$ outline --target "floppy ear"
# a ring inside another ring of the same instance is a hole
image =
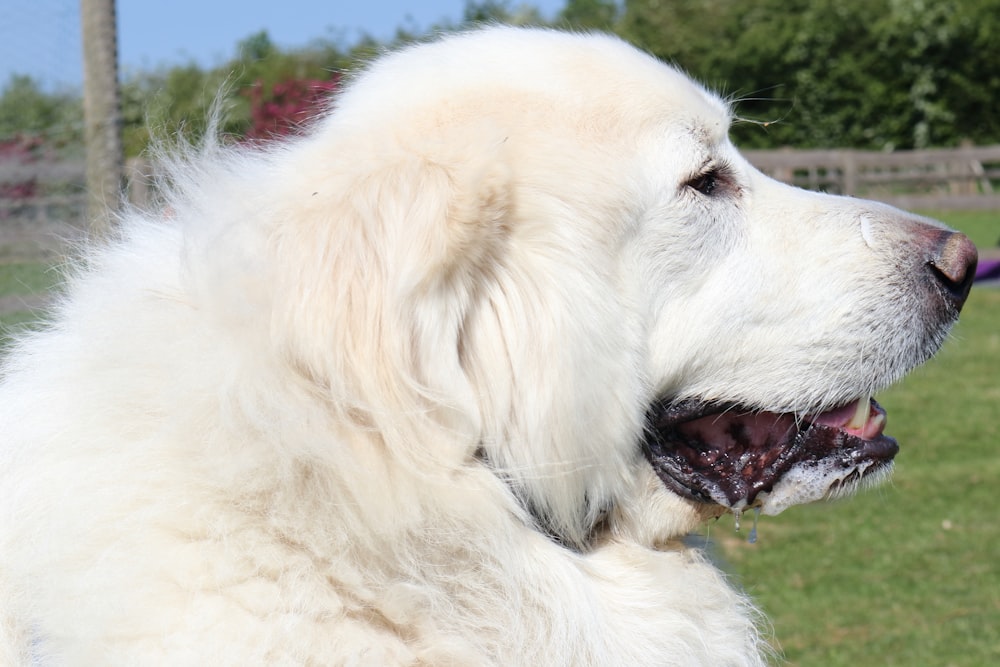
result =
[[[502,135],[469,128],[451,128],[446,138],[389,141],[361,146],[342,141],[330,167],[317,174],[314,164],[325,164],[311,144],[294,172],[311,175],[312,192],[302,206],[290,206],[272,239],[280,274],[275,285],[274,336],[298,369],[329,393],[332,407],[357,425],[377,432],[386,441],[400,441],[403,456],[427,457],[430,452],[414,452],[420,443],[440,447],[441,433],[452,433],[461,452],[435,451],[435,455],[466,457],[478,431],[475,400],[460,363],[459,338],[463,322],[489,267],[503,254],[511,196]]]

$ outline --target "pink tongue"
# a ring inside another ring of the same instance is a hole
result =
[[[842,428],[849,422],[857,410],[860,400],[857,400],[847,405],[809,418],[810,423]]]
[[[872,400],[870,413],[864,426],[860,428],[853,428],[847,426],[856,412],[860,401],[856,400],[850,404],[809,418],[808,421],[814,424],[828,426],[840,429],[855,436],[870,440],[882,434],[886,421],[885,417],[886,412],[878,403]]]
[[[791,414],[757,413],[742,413],[731,411],[686,422],[679,425],[679,430],[686,435],[706,443],[711,443],[717,448],[726,450],[738,444],[742,446],[764,447],[786,441],[799,428],[805,427],[806,423],[798,423]],[[847,426],[857,410],[859,401],[855,401],[850,404],[812,417],[807,417],[804,422],[838,429],[867,441],[882,435],[885,424],[885,411],[873,400],[867,424],[860,428],[851,428]]]

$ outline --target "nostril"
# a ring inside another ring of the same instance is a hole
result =
[[[962,308],[971,288],[978,260],[978,253],[974,244],[963,233],[949,232],[942,236],[935,255],[929,259],[927,263],[937,281],[945,288],[947,296],[952,300],[958,310]]]

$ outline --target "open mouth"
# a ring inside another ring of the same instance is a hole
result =
[[[737,511],[756,505],[766,514],[777,514],[787,507],[850,492],[863,480],[878,480],[890,471],[898,446],[895,440],[883,434],[887,413],[871,397],[864,397],[832,410],[811,415],[754,411],[740,405],[691,401],[653,403],[647,414],[647,434],[642,449],[663,483],[673,491],[692,500],[717,504]]]

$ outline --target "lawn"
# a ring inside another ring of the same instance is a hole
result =
[[[44,262],[25,260],[0,261],[0,298],[12,296],[28,296],[43,293],[51,288],[58,280],[57,271],[49,267]]]
[[[59,281],[59,271],[42,261],[4,259],[0,261],[0,351],[11,331],[21,326],[30,325],[37,316],[31,309],[32,305],[37,303],[38,298],[53,288]]]
[[[982,250],[988,253],[994,253],[1000,245],[1000,211],[954,211],[950,212],[930,211],[923,214],[943,221],[967,234],[974,243]]]
[[[841,502],[793,508],[778,517],[761,517],[756,544],[746,542],[749,520],[737,536],[730,516],[706,528],[734,580],[748,590],[773,621],[775,640],[791,665],[803,667],[876,667],[905,666],[978,667],[1000,664],[1000,511],[992,509],[992,497],[1000,488],[1000,288],[974,289],[955,333],[938,357],[877,399],[889,412],[888,431],[902,444],[893,483]],[[38,262],[0,263],[0,298],[42,293],[52,285],[57,275]],[[936,214],[967,233],[983,248],[995,246],[1000,235],[1000,214],[976,212]],[[19,312],[0,317],[4,326],[30,321],[30,314]]]
[[[1000,483],[1000,288],[975,288],[950,341],[936,358],[877,399],[888,410],[888,433],[899,440],[901,447],[893,483],[837,503],[792,508],[778,517],[761,517],[757,544],[746,543],[746,521],[741,535],[734,534],[731,518],[725,517],[709,530],[735,579],[751,593],[773,622],[775,640],[791,665],[833,667],[939,666],[968,667],[1000,666],[1000,523],[991,505]],[[984,246],[995,245],[1000,234],[1000,214],[980,213],[937,214]]]

